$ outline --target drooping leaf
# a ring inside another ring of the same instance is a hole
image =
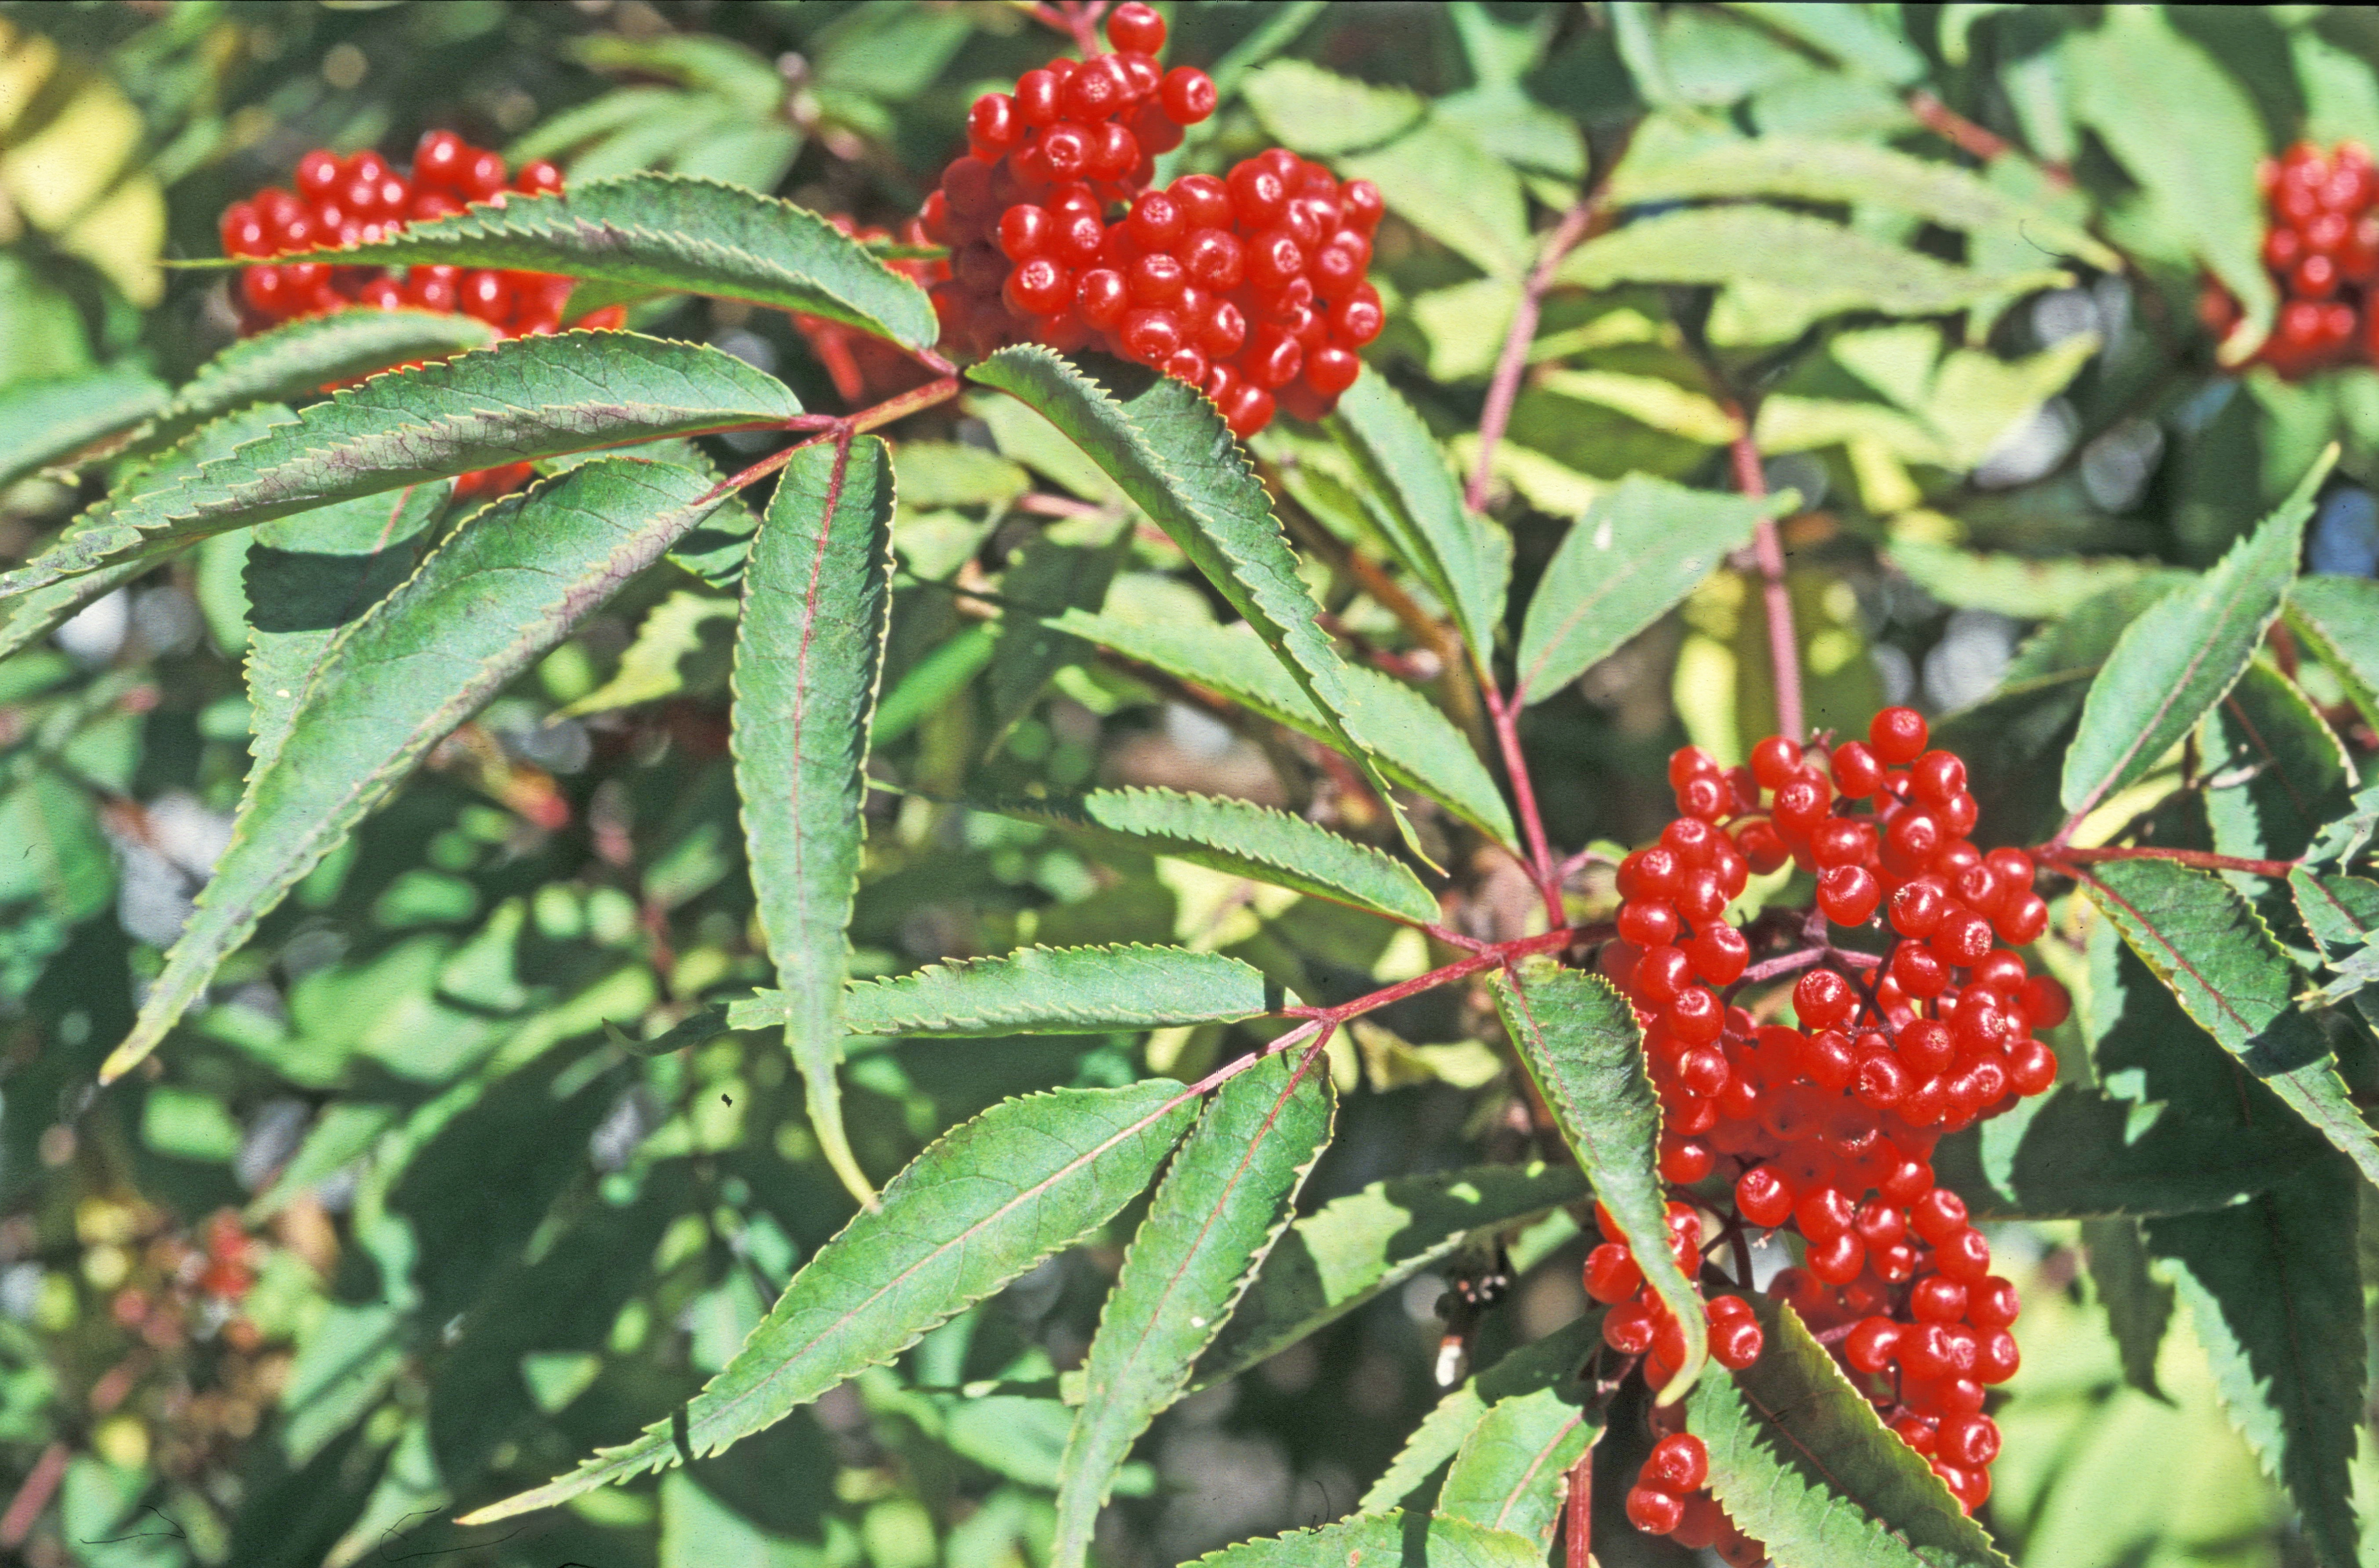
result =
[[[1120,945],[1058,948],[1029,947],[996,957],[932,965],[888,980],[852,983],[842,1003],[845,1031],[860,1035],[948,1037],[1095,1033],[1245,1019],[1277,1010],[1289,999],[1253,968],[1232,957],[1170,947]],[[787,1005],[783,993],[765,991],[729,1007],[730,1028],[765,1027],[779,1021]]]
[[[839,1176],[863,1203],[873,1197],[842,1130],[838,1080],[851,914],[860,870],[867,751],[891,606],[893,474],[889,446],[878,437],[808,448],[785,466],[747,562],[735,660],[732,751],[758,916],[786,1002],[783,1036],[804,1081],[812,1128]]]
[[[2066,756],[2060,791],[2064,807],[2077,817],[2149,771],[2238,681],[2278,610],[2292,578],[2313,500],[2335,458],[2334,447],[2276,510],[2193,585],[2175,590],[2129,625],[2091,687],[2077,735]]]
[[[1678,603],[1732,551],[1749,541],[1758,518],[1773,505],[1752,498],[1692,489],[1648,476],[1631,474],[1571,526],[1540,579],[1524,622],[1514,683],[1514,699],[1524,704],[1550,697]]]
[[[1746,205],[1693,209],[1638,220],[1579,246],[1557,269],[1557,282],[1590,289],[1606,289],[1624,283],[1752,283],[1792,293],[1812,318],[1855,309],[1899,316],[1923,316],[1958,310],[1995,298],[2054,285],[2065,276],[2054,270],[1999,275],[1956,267],[1816,217]]]
[[[1154,789],[1098,790],[1083,796],[975,802],[980,808],[1113,838],[1142,850],[1171,856],[1426,925],[1439,919],[1438,904],[1411,870],[1391,856],[1285,812],[1233,799]]]
[[[2288,587],[2286,611],[2290,626],[2339,681],[2366,722],[2379,725],[2379,580],[2317,573],[2301,577]]]
[[[1335,742],[1335,734],[1284,665],[1246,628],[1135,621],[1070,610],[1052,622],[1064,631],[1185,681],[1207,687],[1270,718],[1326,743]],[[1346,671],[1367,710],[1381,718],[1373,752],[1389,778],[1418,790],[1505,846],[1517,848],[1516,830],[1501,792],[1474,749],[1443,712],[1414,688],[1365,666],[1349,664]]]
[[[2359,1523],[2349,1503],[2349,1468],[2355,1453],[2368,1374],[2361,1284],[2354,1248],[2338,1236],[2339,1217],[2353,1215],[2357,1200],[2354,1179],[2341,1161],[2313,1164],[2293,1182],[2232,1210],[2151,1220],[2143,1226],[2148,1250],[2169,1266],[2210,1361],[2224,1406],[2268,1474],[2279,1482],[2296,1505],[2319,1560],[2332,1568],[2349,1568],[2358,1562]]]
[[[1606,194],[1613,204],[1629,205],[1719,199],[1765,197],[1814,203],[1873,205],[1912,214],[1950,228],[1971,232],[2017,225],[2047,251],[2061,251],[2102,269],[2113,264],[2114,253],[2084,230],[2016,199],[1971,172],[1951,163],[1916,157],[1875,143],[1772,135],[1709,143],[1679,156],[1630,157],[1614,172]]]
[[[103,566],[153,561],[213,534],[354,497],[382,493],[490,466],[666,435],[779,423],[800,411],[784,385],[716,348],[606,332],[518,338],[443,363],[379,377],[339,393],[175,485],[133,498],[80,535],[71,549],[56,549],[0,577],[0,600]]]
[[[1567,1496],[1567,1471],[1595,1435],[1601,1420],[1579,1392],[1547,1388],[1498,1400],[1462,1444],[1440,1490],[1438,1513],[1528,1538],[1542,1547],[1549,1545]]]
[[[2301,690],[2265,662],[2254,659],[2222,701],[2207,713],[2199,729],[2199,765],[2208,784],[2204,802],[2216,852],[2252,859],[2293,860],[2304,852],[2324,825],[2349,810],[2354,770],[2343,745]]]
[[[1425,424],[1383,376],[1363,375],[1340,397],[1329,427],[1383,502],[1383,512],[1400,556],[1449,610],[1461,635],[1482,668],[1491,663],[1503,613],[1503,579],[1508,568],[1508,548],[1488,538],[1488,524],[1468,513],[1446,460]]]
[[[1200,1353],[1213,1341],[1292,1215],[1296,1195],[1329,1138],[1334,1104],[1326,1067],[1313,1055],[1289,1049],[1226,1082],[1181,1146],[1128,1251],[1084,1362],[1085,1383],[1058,1472],[1056,1534],[1049,1558],[1055,1568],[1081,1568],[1096,1518],[1134,1441],[1179,1394]]]
[[[495,344],[501,336],[494,328],[470,316],[414,310],[350,309],[298,319],[235,343],[203,365],[136,434],[129,450],[149,451],[171,443],[195,427],[229,411],[260,401],[298,402],[312,397],[321,389],[418,359],[436,358]]]
[[[1010,393],[1055,424],[1159,525],[1282,658],[1330,728],[1332,741],[1356,764],[1390,809],[1409,847],[1419,847],[1364,739],[1381,730],[1384,716],[1369,712],[1345,662],[1316,622],[1317,609],[1261,484],[1212,403],[1181,381],[1125,365],[1102,366],[1105,384],[1044,347],[1008,348],[968,371],[970,378]]]
[[[140,423],[168,400],[169,390],[152,375],[137,366],[120,365],[78,377],[13,382],[0,392],[0,489],[6,489],[18,479]]]
[[[1708,1357],[1702,1301],[1670,1251],[1665,1188],[1656,1163],[1661,1116],[1645,1063],[1641,1031],[1627,1004],[1605,979],[1588,972],[1540,962],[1497,977],[1496,1000],[1505,1029],[1601,1205],[1620,1225],[1648,1284],[1686,1332],[1686,1359],[1662,1396],[1673,1401],[1692,1388]]]
[[[2083,884],[2133,951],[2163,981],[2192,1019],[2360,1168],[2367,1179],[2379,1186],[2379,1142],[2348,1095],[2318,1024],[2292,1004],[2298,976],[2268,928],[2239,892],[2217,875],[2160,858],[2112,862],[2092,868]]]
[[[1577,1200],[1589,1190],[1576,1168],[1532,1166],[1487,1166],[1374,1183],[1298,1221],[1274,1249],[1222,1334],[1198,1363],[1196,1381],[1201,1388],[1226,1380],[1355,1309],[1460,1248],[1467,1238]]]
[[[2151,1274],[2148,1256],[2137,1219],[2124,1216],[2083,1221],[2082,1236],[2089,1274],[2118,1348],[2126,1382],[2154,1398],[2166,1397],[2156,1381],[2156,1364],[2173,1309],[2174,1287]]]
[[[203,990],[215,969],[292,886],[390,793],[429,750],[716,504],[699,476],[633,459],[609,459],[584,466],[475,514],[430,553],[415,574],[339,635],[299,705],[274,765],[257,778],[230,843],[126,1040],[102,1068],[111,1080],[146,1055]]]
[[[2143,1105],[2069,1083],[2032,1106],[1943,1140],[1934,1158],[1939,1181],[1958,1192],[1977,1217],[2052,1220],[2188,1212],[2227,1206],[2283,1181],[2305,1158],[2307,1140],[2291,1128],[2264,1129],[2192,1116],[2168,1104]]]
[[[479,1525],[562,1502],[604,1485],[718,1451],[775,1422],[861,1370],[888,1361],[930,1329],[1097,1228],[1142,1189],[1195,1115],[1193,1099],[1170,1080],[1151,1080],[1122,1088],[1062,1090],[1005,1102],[939,1138],[887,1185],[877,1208],[863,1210],[804,1264],[732,1362],[685,1407],[628,1444],[601,1452],[556,1481],[477,1511],[465,1521]]]
[[[575,185],[562,193],[530,197],[512,194],[502,209],[477,206],[457,216],[408,225],[389,240],[340,252],[342,259],[393,265],[439,264],[543,271],[647,291],[696,294],[823,317],[885,336],[912,348],[931,348],[940,330],[924,291],[817,214],[786,201],[716,180],[646,172]]]
[[[1454,1460],[1495,1405],[1545,1392],[1558,1392],[1576,1404],[1589,1391],[1582,1375],[1600,1341],[1601,1314],[1590,1312],[1540,1340],[1509,1353],[1491,1368],[1471,1376],[1432,1407],[1378,1480],[1366,1492],[1357,1506],[1362,1513],[1388,1512],[1411,1498],[1432,1474]]]
[[[1890,1430],[1790,1307],[1753,1297],[1766,1335],[1764,1351],[1751,1369],[1703,1380],[1688,1401],[1688,1427],[1707,1443],[1711,1491],[1743,1532],[1766,1544],[1778,1568],[2008,1568],[2008,1562],[1917,1453]]]
[[[1489,1529],[1469,1520],[1409,1513],[1395,1513],[1380,1515],[1366,1514],[1274,1538],[1247,1541],[1196,1559],[1194,1568],[1542,1568],[1543,1550],[1539,1544],[1518,1535]]]

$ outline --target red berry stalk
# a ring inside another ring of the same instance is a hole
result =
[[[1663,1113],[1661,1174],[1681,1188],[1721,1176],[1732,1189],[1709,1203],[1727,1238],[1781,1229],[1800,1236],[1804,1258],[1768,1286],[1823,1336],[1883,1416],[1971,1511],[1987,1498],[1999,1430],[1984,1413],[1985,1391],[2017,1369],[2015,1287],[1990,1272],[1990,1250],[1955,1194],[1935,1185],[1929,1158],[1939,1137],[2000,1113],[2055,1081],[2057,1057],[2033,1032],[2062,1021],[2071,1007],[2063,988],[2008,948],[2038,939],[2048,923],[2029,857],[2012,849],[1981,852],[1967,839],[1977,814],[1958,757],[1927,746],[1926,724],[1911,709],[1878,713],[1867,737],[1822,751],[1773,736],[1755,746],[1750,766],[1726,771],[1695,747],[1675,754],[1670,774],[1682,815],[1619,866],[1618,938],[1603,947],[1598,964],[1636,1007]],[[1723,913],[1753,874],[1790,862],[1817,874],[1817,911],[1834,927],[1880,929],[1890,942],[1881,959],[1824,945],[1806,954],[1791,994],[1796,1025],[1765,1024],[1729,999],[1751,973],[1749,944]],[[1663,1386],[1685,1358],[1682,1332],[1645,1285],[1625,1243],[1608,1220],[1585,1272],[1588,1293],[1610,1305],[1604,1338]],[[1747,1366],[1760,1352],[1758,1325],[1723,1295],[1709,1301],[1712,1355],[1725,1366]],[[1629,1498],[1630,1517],[1659,1533],[1676,1533],[1692,1492],[1653,1478]],[[1691,1206],[1672,1203],[1672,1242],[1689,1275],[1700,1272],[1702,1226]]]
[[[2257,171],[2269,219],[2261,254],[2282,301],[2273,332],[2255,356],[2288,380],[2351,363],[2379,360],[2379,311],[2373,310],[2372,287],[2379,275],[2379,176],[2368,150],[2349,140],[2325,153],[2309,143],[2296,143],[2278,160],[2265,160]],[[2200,304],[2209,327],[2226,332],[2240,318],[2239,303],[2218,284],[2209,283]]]
[[[952,252],[932,292],[948,351],[978,357],[1017,342],[1037,341],[1064,351],[1097,346],[1202,388],[1242,438],[1264,427],[1279,408],[1310,420],[1324,416],[1361,369],[1356,351],[1384,324],[1378,295],[1365,280],[1383,201],[1368,181],[1338,182],[1326,169],[1277,148],[1241,163],[1225,178],[1192,174],[1153,191],[1153,156],[1179,145],[1184,127],[1210,116],[1216,102],[1213,81],[1190,66],[1162,72],[1153,56],[1165,40],[1165,22],[1147,6],[1129,2],[1109,16],[1105,34],[1117,52],[1080,62],[1059,59],[1020,78],[1014,91],[983,96],[970,113],[970,153],[950,164],[920,215],[925,236]]]

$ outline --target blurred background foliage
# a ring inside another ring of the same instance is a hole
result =
[[[102,599],[0,679],[0,1551],[108,1568],[382,1562],[985,1568],[1038,1562],[1067,1417],[1056,1380],[1084,1350],[1118,1247],[1072,1252],[791,1419],[714,1460],[496,1531],[446,1523],[632,1432],[722,1364],[849,1203],[816,1157],[779,1043],[738,1034],[658,1057],[629,1049],[710,995],[763,983],[726,756],[722,588],[688,576],[619,599],[453,742],[265,926],[175,1049],[104,1095],[92,1078],[224,841],[246,762],[244,538],[228,538]],[[2348,453],[2313,528],[2310,570],[2371,576],[2379,557],[2379,372],[2293,382],[2222,369],[2195,310],[2204,267],[2242,287],[2262,221],[2204,177],[2298,139],[2379,140],[2379,22],[2367,8],[1212,4],[1176,6],[1170,58],[1213,69],[1226,105],[1170,163],[1208,168],[1276,140],[1380,183],[1393,209],[1373,268],[1392,317],[1374,358],[1468,462],[1487,380],[1543,231],[1633,136],[1825,137],[1962,156],[2003,193],[2108,241],[2103,267],[2011,286],[1969,340],[1872,320],[1778,360],[1759,428],[1772,479],[1805,498],[1787,537],[1819,723],[1908,699],[1938,715],[1973,709],[2002,683],[2028,626],[2166,563],[2205,565],[2336,437]],[[659,167],[752,185],[863,223],[899,223],[957,148],[966,103],[1062,46],[1019,6],[988,3],[52,2],[0,5],[0,385],[77,377],[149,398],[233,338],[220,276],[159,265],[216,252],[215,214],[319,147],[404,151],[433,127],[588,177]],[[901,452],[903,594],[876,741],[886,773],[929,793],[994,795],[1099,780],[1186,785],[1294,804],[1309,782],[1265,734],[1073,643],[1013,633],[947,587],[1160,621],[1214,612],[1171,548],[1031,415],[988,399]],[[2117,1260],[2128,1234],[2042,1224],[1992,1236],[2027,1293],[1992,1526],[2026,1565],[2272,1564],[2306,1561],[2185,1333],[2126,1363],[2106,1324],[2172,1313],[2170,1291]],[[1248,955],[1320,1000],[1419,971],[1425,954],[1359,917],[1169,862],[1092,863],[1044,829],[879,794],[855,936],[862,973],[1032,942],[1165,940]],[[1159,1423],[1101,1538],[1112,1562],[1152,1565],[1347,1511],[1436,1395],[1441,1297],[1460,1256]],[[1555,287],[1492,478],[1525,589],[1600,485],[1636,469],[1716,482],[1727,427],[1661,289]],[[1768,722],[1759,628],[1733,573],[1530,717],[1549,822],[1561,843],[1638,840],[1666,815],[1660,760],[1687,738],[1731,756]],[[1347,1101],[1309,1206],[1381,1178],[1527,1153],[1506,1066],[1452,1003],[1363,1024],[1333,1062]],[[1017,1091],[1193,1068],[1226,1047],[1216,1029],[1086,1041],[862,1043],[848,1067],[853,1140],[870,1171],[888,1174],[941,1128]],[[1292,427],[1260,441],[1345,635],[1393,647],[1400,630],[1347,563],[1366,533],[1359,486]],[[742,308],[661,300],[642,324],[718,344],[833,407],[833,380],[790,321]],[[1575,1316],[1579,1245],[1564,1218],[1524,1238],[1521,1285],[1477,1330],[1479,1363]],[[1853,229],[2023,281],[2049,259],[2016,224],[1951,235],[1900,210],[1851,204]],[[1721,289],[1704,327],[1731,354],[1801,347],[1805,313],[1749,283]],[[78,504],[72,477],[29,476],[0,494],[0,559],[18,559]],[[1491,856],[1467,869],[1467,921],[1496,935],[1525,918],[1526,881]],[[2011,150],[1981,159],[1938,139],[1938,103]],[[1680,1550],[1617,1529],[1606,1562],[1675,1563]],[[1986,828],[2037,838],[2012,777]],[[2008,707],[1965,721],[2017,737]]]

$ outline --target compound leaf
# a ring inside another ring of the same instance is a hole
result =
[[[608,332],[525,337],[419,368],[380,376],[336,394],[176,484],[132,498],[61,547],[0,577],[0,600],[99,567],[152,561],[213,534],[327,504],[502,464],[666,435],[779,423],[800,411],[783,384],[715,348]]]
[[[341,633],[296,707],[281,751],[255,780],[212,878],[145,998],[131,1032],[102,1068],[110,1080],[142,1059],[202,992],[215,969],[292,886],[391,792],[429,750],[718,503],[700,476],[663,465],[617,457],[589,464],[475,513],[429,555],[414,576]]]
[[[732,750],[758,917],[785,997],[784,1037],[805,1084],[809,1115],[822,1149],[847,1187],[864,1203],[874,1197],[843,1133],[838,1080],[850,922],[861,863],[866,757],[891,609],[893,474],[889,447],[879,438],[864,437],[848,445],[828,442],[802,451],[784,469],[745,565],[733,678]]]
[[[1568,530],[1540,580],[1525,618],[1515,677],[1515,700],[1525,704],[1548,698],[1677,604],[1733,551],[1749,541],[1758,518],[1774,508],[1769,501],[1693,489],[1648,476],[1632,475],[1600,498]]]
[[[410,225],[388,240],[339,252],[343,260],[396,265],[432,263],[549,272],[645,291],[696,294],[827,318],[892,339],[912,349],[931,348],[939,326],[924,291],[815,212],[739,186],[706,178],[646,172],[578,185],[563,192],[532,197],[511,194],[502,209],[477,206],[453,217]]]
[[[2061,802],[2077,818],[2149,771],[2241,677],[2290,586],[2314,496],[2336,458],[2334,447],[2271,515],[2194,584],[2173,590],[2129,625],[2099,671],[2085,700],[2078,733],[2066,755],[2061,780]]]
[[[1136,1234],[1103,1311],[1084,1365],[1085,1385],[1058,1471],[1056,1535],[1049,1560],[1058,1568],[1080,1568],[1089,1549],[1093,1527],[1132,1443],[1179,1394],[1200,1353],[1213,1341],[1292,1215],[1295,1197],[1329,1138],[1334,1104],[1328,1071],[1316,1054],[1289,1050],[1272,1056],[1223,1085],[1182,1145]]]
[[[1655,1293],[1687,1330],[1685,1362],[1661,1395],[1673,1401],[1693,1387],[1708,1357],[1702,1302],[1669,1248],[1665,1189],[1656,1164],[1661,1116],[1646,1068],[1641,1032],[1627,1004],[1605,979],[1588,972],[1538,961],[1496,978],[1496,1001],[1507,1032],[1604,1209],[1617,1221]]]
[[[1317,622],[1317,609],[1261,482],[1212,403],[1185,383],[1128,365],[1114,365],[1105,385],[1045,347],[1029,345],[1003,350],[968,372],[971,379],[1008,392],[1048,419],[1098,464],[1181,549],[1286,663],[1330,730],[1332,742],[1356,763],[1393,814],[1408,847],[1419,851],[1412,828],[1390,793],[1366,737],[1383,730],[1382,717],[1365,710],[1364,692]]]
[[[1688,1401],[1688,1428],[1708,1444],[1710,1490],[1742,1531],[1765,1544],[1778,1568],[2011,1568],[1978,1524],[1966,1516],[1926,1460],[1892,1433],[1789,1306],[1753,1297],[1765,1333],[1765,1350],[1751,1369],[1701,1381]]]
[[[1063,1090],[1007,1101],[945,1134],[886,1185],[877,1208],[863,1210],[809,1260],[731,1363],[685,1407],[628,1444],[599,1452],[567,1476],[477,1512],[466,1522],[486,1523],[558,1503],[607,1484],[717,1452],[770,1425],[865,1368],[888,1362],[935,1326],[1099,1227],[1143,1188],[1194,1116],[1194,1100],[1174,1081],[1150,1080],[1121,1088]]]
[[[145,368],[121,365],[73,378],[18,381],[0,392],[0,491],[22,477],[139,424],[168,401],[169,390]]]
[[[2345,687],[2347,694],[2368,723],[2379,724],[2379,580],[2317,573],[2301,578],[2288,587],[2286,612],[2290,625]]]
[[[933,965],[891,979],[853,983],[844,995],[843,1024],[852,1034],[954,1037],[1049,1033],[1094,1033],[1245,1019],[1278,1009],[1286,998],[1252,966],[1224,955],[1138,944],[1060,948],[1028,947],[997,957]],[[734,1027],[751,1027],[739,1009]]]

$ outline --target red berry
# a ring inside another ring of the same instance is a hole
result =
[[[1646,1534],[1664,1536],[1675,1530],[1684,1519],[1685,1504],[1676,1495],[1651,1487],[1638,1486],[1630,1490],[1625,1498],[1625,1513],[1630,1523]]]
[[[1215,85],[1203,72],[1189,66],[1177,66],[1165,74],[1160,89],[1160,99],[1165,115],[1177,124],[1186,126],[1202,122],[1213,114],[1219,99]]]
[[[1746,1171],[1736,1180],[1735,1192],[1737,1208],[1745,1219],[1762,1228],[1772,1229],[1783,1224],[1792,1216],[1794,1196],[1771,1166],[1760,1165]]]
[[[1680,1497],[1700,1490],[1708,1480],[1708,1457],[1704,1441],[1689,1433],[1678,1432],[1662,1437],[1653,1447],[1639,1474],[1638,1486],[1654,1487]]]
[[[1913,762],[1925,751],[1929,730],[1921,715],[1902,706],[1880,710],[1870,722],[1869,743],[1878,760],[1889,766],[1903,766]]]
[[[1864,926],[1873,916],[1881,898],[1881,887],[1875,875],[1861,865],[1845,865],[1825,872],[1819,879],[1817,896],[1819,906],[1832,923],[1848,927]]]
[[[1166,311],[1152,308],[1128,310],[1123,319],[1121,335],[1125,352],[1131,358],[1153,367],[1160,364],[1181,345],[1180,324],[1177,316]]]

